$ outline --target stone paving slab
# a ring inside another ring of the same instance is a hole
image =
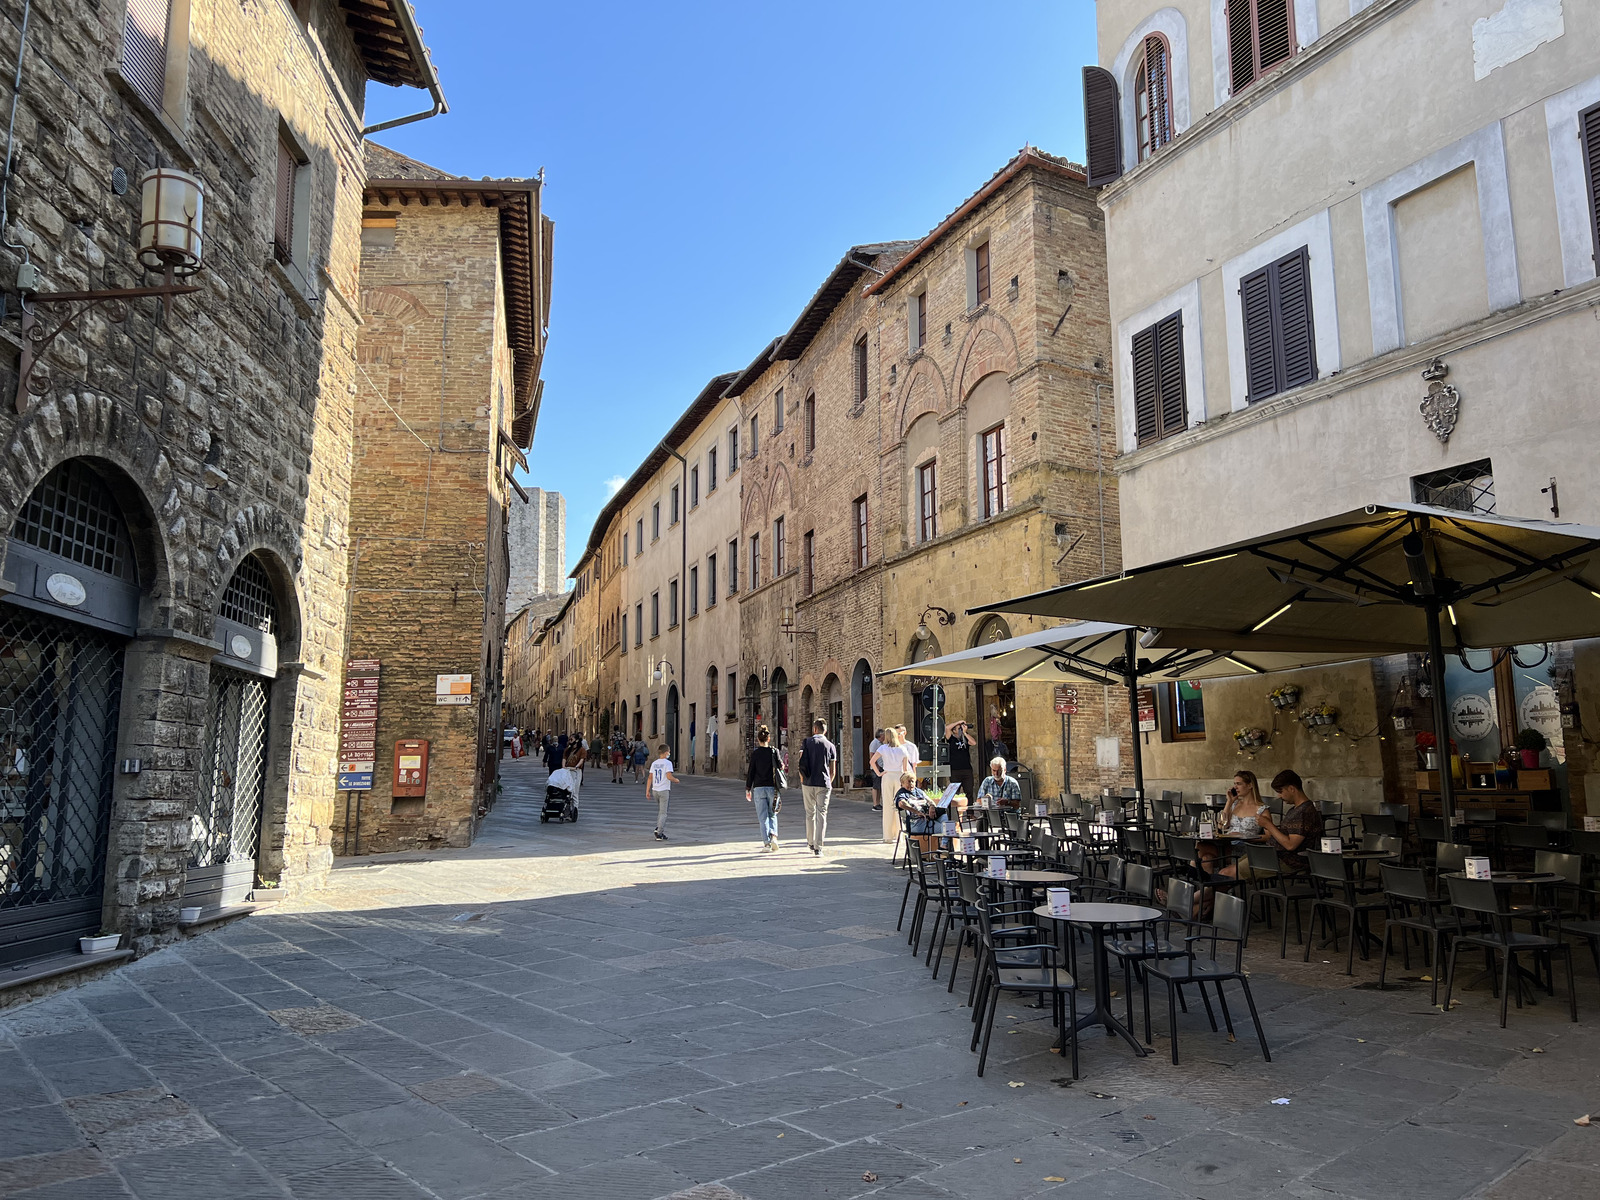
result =
[[[1164,1003],[1158,1003],[1150,1058],[1090,1030],[1082,1040],[1082,1079],[1071,1080],[1044,1013],[1002,1003],[985,1078],[976,1078],[967,997],[972,955],[935,981],[895,927],[903,886],[866,804],[835,802],[826,856],[805,853],[784,819],[785,850],[762,854],[753,814],[736,782],[688,778],[675,797],[667,845],[650,838],[654,812],[634,785],[589,784],[578,825],[538,823],[543,771],[526,762],[507,765],[506,790],[473,849],[339,862],[328,891],[191,939],[80,987],[0,1015],[0,1196],[40,1199],[513,1200],[778,1200],[865,1196],[918,1200],[1026,1197],[1476,1197],[1493,1200],[1600,1195],[1600,1127],[1574,1127],[1573,1118],[1600,1110],[1600,987],[1580,960],[1578,1025],[1545,996],[1499,1028],[1488,991],[1460,991],[1454,1012],[1431,1008],[1418,960],[1380,994],[1371,962],[1344,977],[1341,953],[1280,960],[1270,931],[1247,956],[1274,1059],[1264,1063],[1249,1032],[1213,1034],[1201,1009],[1181,1015],[1182,1065],[1171,1065]]]

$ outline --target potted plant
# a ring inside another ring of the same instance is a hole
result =
[[[1280,710],[1292,708],[1298,703],[1302,690],[1298,684],[1284,684],[1274,689],[1269,694],[1269,701],[1274,709]]]
[[[119,932],[103,930],[99,935],[80,937],[80,952],[86,954],[95,954],[117,949],[119,945],[121,936]]]
[[[1245,727],[1235,731],[1233,735],[1241,753],[1253,755],[1270,744],[1267,730],[1257,727]]]
[[[1523,728],[1518,733],[1516,739],[1516,747],[1520,754],[1522,768],[1535,770],[1539,765],[1541,753],[1549,746],[1547,740],[1541,732],[1532,728]]]

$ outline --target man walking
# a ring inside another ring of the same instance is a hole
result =
[[[658,805],[658,820],[654,835],[656,840],[668,840],[665,831],[671,788],[677,781],[669,754],[669,747],[662,743],[658,748],[658,757],[651,763],[646,789],[647,799],[654,797]]]
[[[836,771],[837,755],[836,747],[826,738],[827,722],[817,718],[813,723],[813,734],[804,741],[799,761],[808,845],[814,856],[820,857],[824,843],[831,786]]]
[[[879,749],[883,746],[884,730],[876,729],[867,751],[867,760],[871,776],[873,797],[873,808],[875,812],[881,810],[881,789],[882,775],[877,766],[875,757]]]

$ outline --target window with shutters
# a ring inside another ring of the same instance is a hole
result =
[[[908,308],[909,345],[913,352],[920,350],[926,345],[927,337],[928,295],[926,289],[922,292],[911,297]]]
[[[1600,274],[1600,103],[1579,114],[1581,146],[1585,167],[1587,190],[1587,211],[1590,219],[1592,242],[1592,258]]]
[[[855,406],[859,409],[865,406],[869,393],[868,370],[868,346],[866,337],[863,333],[856,341],[853,348],[853,363]]]
[[[1142,446],[1176,434],[1186,428],[1186,405],[1183,360],[1182,313],[1174,313],[1151,326],[1134,334],[1132,341],[1133,376],[1137,442]]]
[[[804,594],[808,596],[814,593],[816,584],[815,565],[815,540],[814,531],[806,531],[803,536],[803,555],[802,559],[803,577],[802,581]]]
[[[1294,55],[1296,48],[1293,15],[1293,0],[1227,0],[1228,42],[1232,91],[1234,95]]]
[[[296,243],[296,215],[299,172],[302,166],[294,148],[280,135],[277,148],[277,164],[274,211],[273,250],[278,262],[287,264],[294,260]]]
[[[739,470],[740,460],[740,429],[736,427],[729,430],[727,435],[728,443],[728,457],[727,474],[729,478]]]
[[[1240,283],[1247,379],[1247,399],[1252,403],[1313,381],[1317,375],[1308,249],[1303,247],[1243,278]]]
[[[739,546],[736,538],[728,542],[727,554],[728,574],[728,596],[735,595],[739,590],[739,572],[738,568],[739,558]]]
[[[1170,52],[1165,36],[1154,34],[1145,39],[1142,48],[1140,64],[1135,77],[1135,115],[1139,162],[1144,161],[1157,149],[1171,141],[1173,134],[1170,86]]]
[[[924,543],[935,539],[938,534],[937,465],[936,460],[923,464],[917,468],[917,495],[919,540]]]
[[[980,434],[980,476],[982,491],[982,517],[986,519],[999,515],[1008,507],[1009,500],[1005,443],[1005,427],[1002,423]]]
[[[660,633],[660,597],[659,592],[653,592],[651,598],[651,638],[657,638]]]
[[[159,112],[163,110],[167,82],[170,0],[128,0],[124,28],[121,61],[121,73],[125,81],[150,108]]]
[[[679,583],[676,579],[669,582],[668,595],[668,620],[669,628],[676,628],[679,623],[680,614],[679,597]]]
[[[718,481],[717,462],[718,450],[714,444],[707,450],[707,469],[708,473],[707,486],[707,494],[716,491]]]
[[[760,433],[759,424],[759,415],[752,415],[750,421],[749,456],[753,458],[759,454]]]
[[[690,567],[687,590],[688,600],[688,614],[691,618],[699,614],[699,566]]]
[[[680,519],[680,489],[678,485],[674,485],[670,490],[669,499],[669,509],[670,513],[669,528],[677,525]]]
[[[760,545],[759,534],[754,534],[750,536],[749,547],[750,554],[748,587],[753,590],[760,587]]]
[[[1112,73],[1104,68],[1092,65],[1083,67],[1083,81],[1088,187],[1101,188],[1115,180],[1123,173],[1123,145],[1119,85]]]
[[[816,445],[816,402],[814,394],[808,394],[803,404],[802,415],[802,432],[804,453],[808,456],[812,454]]]
[[[707,571],[706,608],[716,607],[718,586],[717,569],[717,555],[713,553],[707,556]]]
[[[989,303],[991,291],[990,244],[986,241],[974,248],[973,255],[975,276],[974,281],[975,307]]]
[[[642,645],[644,624],[643,617],[643,604],[641,602],[636,604],[635,611],[635,635],[634,646]]]
[[[773,549],[774,565],[773,578],[779,578],[787,572],[787,562],[785,518],[779,517],[774,520],[773,531]]]
[[[658,540],[660,536],[661,526],[661,507],[659,502],[652,503],[651,518],[651,535],[652,541]]]
[[[854,500],[852,508],[854,539],[853,554],[854,564],[858,569],[866,567],[869,561],[868,524],[868,498],[864,495]]]
[[[644,521],[642,517],[636,521],[636,531],[635,538],[636,546],[635,555],[638,556],[643,554],[645,546]]]
[[[774,434],[782,433],[785,423],[785,411],[784,388],[778,388],[774,398]]]

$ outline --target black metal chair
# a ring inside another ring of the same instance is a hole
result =
[[[1310,877],[1316,893],[1310,913],[1312,932],[1306,939],[1303,960],[1308,962],[1315,939],[1315,929],[1319,912],[1332,936],[1334,951],[1338,950],[1338,913],[1346,914],[1348,929],[1347,966],[1346,975],[1352,975],[1354,958],[1358,943],[1364,960],[1369,956],[1366,946],[1368,914],[1387,909],[1383,900],[1362,899],[1349,869],[1350,863],[1340,855],[1306,851]]]
[[[1361,817],[1363,840],[1372,835],[1396,836],[1399,832],[1397,820],[1392,816],[1378,813],[1365,813]]]
[[[1160,920],[1116,927],[1106,944],[1107,954],[1121,962],[1124,977],[1123,988],[1126,1001],[1126,1027],[1133,1027],[1133,983],[1137,980],[1141,986],[1145,1013],[1145,1042],[1152,1042],[1148,984],[1142,972],[1142,965],[1148,960],[1186,955],[1189,951],[1182,939],[1174,940],[1172,934],[1173,925],[1183,925],[1185,936],[1201,924],[1195,920],[1196,888],[1186,880],[1173,879],[1168,884],[1166,911]],[[1128,869],[1134,874],[1134,886],[1146,889],[1142,897],[1129,892],[1125,898],[1131,902],[1141,898],[1153,904],[1153,874],[1149,868],[1135,866]]]
[[[1213,984],[1229,1035],[1235,1034],[1222,984],[1235,981],[1242,989],[1265,1061],[1271,1062],[1270,1053],[1247,976],[1242,967],[1242,956],[1250,919],[1247,906],[1240,896],[1224,893],[1216,896],[1213,919],[1208,930],[1188,936],[1183,940],[1188,952],[1182,957],[1151,960],[1141,966],[1144,977],[1165,983],[1168,994],[1168,1013],[1172,1063],[1179,1064],[1177,1009],[1182,988],[1189,984],[1198,985],[1212,1028],[1216,1032],[1215,1017],[1205,990],[1207,984]],[[1230,957],[1218,957],[1220,943],[1231,943],[1234,951]],[[1196,946],[1209,943],[1209,954],[1203,957],[1195,952]]]
[[[1395,934],[1399,933],[1404,966],[1410,970],[1409,952],[1410,936],[1414,932],[1423,939],[1428,951],[1427,963],[1433,968],[1430,1004],[1437,1005],[1439,986],[1447,951],[1447,939],[1463,932],[1464,927],[1459,916],[1437,911],[1445,903],[1430,894],[1423,869],[1404,867],[1383,863],[1380,868],[1387,911],[1378,983],[1381,990],[1385,985],[1387,967]]]
[[[1499,999],[1499,1026],[1506,1028],[1508,1003],[1514,990],[1518,1009],[1522,1007],[1520,980],[1513,975],[1518,955],[1564,957],[1567,970],[1570,1016],[1574,1023],[1578,1021],[1571,943],[1538,934],[1517,932],[1511,928],[1512,916],[1501,908],[1494,884],[1488,880],[1449,878],[1447,882],[1451,904],[1463,921],[1475,918],[1483,922],[1483,928],[1475,932],[1459,934],[1453,941],[1450,949],[1444,1008],[1449,1010],[1459,952],[1464,947],[1483,947],[1492,977],[1497,954],[1503,965],[1496,979],[1496,993]],[[1553,968],[1549,990],[1553,996]]]
[[[1466,858],[1471,854],[1471,847],[1464,844],[1441,842],[1436,847],[1435,855],[1430,865],[1424,865],[1424,871],[1431,872],[1434,889],[1438,894],[1438,881],[1441,874],[1453,872],[1464,872]]]
[[[1071,1044],[1074,1079],[1077,1075],[1076,983],[1071,974],[1058,966],[1060,952],[1056,946],[1036,939],[1024,944],[1003,945],[1003,920],[1014,915],[1006,905],[980,904],[978,909],[979,949],[980,958],[975,976],[972,1015],[974,1027],[969,1049],[977,1051],[980,1035],[983,1043],[977,1074],[983,1075],[999,995],[1003,992],[1051,994],[1053,1013],[1059,1026],[1063,997],[1071,1011],[1063,1032]]]
[[[1246,848],[1247,861],[1251,869],[1250,892],[1251,904],[1259,899],[1269,927],[1271,923],[1271,908],[1279,908],[1281,918],[1280,958],[1286,958],[1290,915],[1293,914],[1297,946],[1306,939],[1302,915],[1302,904],[1316,899],[1317,893],[1302,874],[1284,872],[1275,846],[1250,844]]]

